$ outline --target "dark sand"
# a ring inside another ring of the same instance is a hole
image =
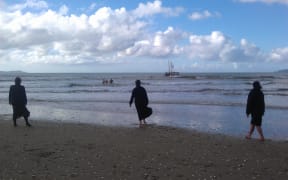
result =
[[[209,179],[246,180],[250,179],[269,180],[288,180],[288,142],[248,140],[220,135],[207,134],[168,127],[150,126],[144,129],[117,127],[103,127],[92,125],[36,122],[32,122],[33,128],[25,127],[24,120],[18,120],[19,127],[14,128],[11,121],[3,121],[8,117],[1,117],[0,126],[0,179],[92,179],[125,180],[123,179],[140,180],[144,179],[151,180],[168,180]]]

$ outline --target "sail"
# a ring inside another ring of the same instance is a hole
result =
[[[179,76],[180,73],[179,72],[175,72],[174,69],[174,64],[170,61],[168,61],[168,72],[165,73],[165,76],[174,77],[175,76]]]

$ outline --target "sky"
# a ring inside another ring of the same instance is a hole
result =
[[[175,71],[184,72],[272,72],[282,69],[288,69],[288,0],[178,0],[152,0],[148,1],[140,0],[87,0],[83,1],[69,0],[0,0],[0,71],[13,71],[18,70],[28,72],[102,72],[165,72],[168,68],[168,60],[174,64]]]

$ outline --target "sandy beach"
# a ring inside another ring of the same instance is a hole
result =
[[[26,127],[22,119],[18,120],[18,127],[13,127],[9,117],[1,116],[0,127],[0,179],[98,179],[119,180],[129,179],[133,180],[182,179],[260,179],[274,180],[288,179],[288,142],[268,140],[262,143],[256,139],[249,140],[221,135],[207,134],[169,127],[151,125],[143,129],[136,128],[110,127],[82,124],[54,123],[32,121],[33,127]]]

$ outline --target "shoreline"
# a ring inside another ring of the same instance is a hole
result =
[[[14,128],[11,122],[0,116],[0,161],[5,163],[0,163],[0,179],[120,179],[286,179],[288,175],[288,141],[273,141],[269,140],[262,143],[257,140],[250,140],[218,134],[212,134],[171,127],[150,125],[145,129],[95,125],[79,123],[31,121],[31,128],[25,126],[24,120],[19,119],[18,127]]]
[[[250,118],[247,118],[242,109],[237,107],[223,107],[213,106],[209,107],[209,113],[205,113],[202,106],[191,105],[187,106],[163,105],[159,106],[154,104],[152,107],[154,111],[152,117],[147,119],[147,123],[163,126],[188,129],[189,130],[215,134],[221,134],[240,138],[245,137],[250,127]],[[111,104],[98,104],[95,111],[89,110],[83,110],[75,107],[70,109],[59,107],[53,107],[41,105],[29,105],[28,108],[31,113],[31,120],[36,121],[62,122],[65,123],[82,123],[94,125],[99,125],[133,127],[138,123],[137,114],[135,109],[121,104],[116,104],[115,106],[116,111],[111,112]],[[288,125],[284,120],[286,117],[285,111],[271,110],[263,117],[263,129],[265,138],[277,141],[288,141],[288,135],[287,131]],[[2,112],[0,109],[0,119],[6,118],[5,119],[10,120],[12,116],[12,110],[10,106],[7,105],[2,107]],[[258,137],[256,130],[253,137]]]

